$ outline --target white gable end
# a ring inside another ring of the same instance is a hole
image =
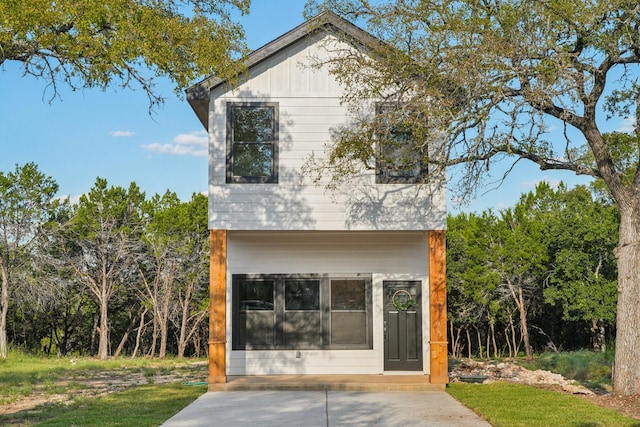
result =
[[[294,44],[256,65],[249,70],[247,80],[231,92],[226,85],[219,86],[212,91],[212,99],[223,98],[271,98],[294,97],[340,97],[341,89],[333,77],[325,70],[319,70],[311,67],[312,59],[327,54],[321,46],[336,46],[340,45],[333,35],[318,33],[303,38]]]
[[[412,184],[375,184],[375,171],[363,169],[361,174],[346,180],[340,188],[328,191],[323,184],[315,184],[302,168],[312,155],[317,158],[325,155],[325,147],[332,142],[332,131],[349,123],[349,111],[340,101],[343,89],[325,67],[311,67],[313,59],[326,55],[333,49],[343,49],[348,47],[328,32],[316,32],[301,39],[260,62],[248,70],[248,79],[231,91],[224,84],[216,86],[210,93],[208,130],[210,135],[209,174],[209,228],[214,229],[243,230],[421,230],[444,229],[446,221],[444,185],[434,191],[423,186]],[[227,183],[226,178],[228,148],[227,137],[227,109],[230,103],[277,102],[278,114],[278,183]]]

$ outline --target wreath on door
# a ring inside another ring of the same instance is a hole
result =
[[[410,293],[404,289],[400,289],[395,292],[392,297],[391,301],[395,309],[399,311],[406,311],[413,307],[415,303],[415,301]],[[406,294],[406,299],[404,302],[398,297]]]

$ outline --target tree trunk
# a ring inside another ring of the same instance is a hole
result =
[[[459,358],[460,356],[459,349],[460,351],[459,344],[461,329],[457,328],[455,334],[454,331],[454,327],[453,322],[450,322],[451,345],[451,350],[453,359],[454,358]]]
[[[189,321],[190,292],[189,293],[190,287],[189,288],[184,299],[181,303],[182,307],[180,322],[180,330],[178,340],[178,358],[183,358],[184,354],[187,344],[188,337],[187,336],[187,325]]]
[[[506,327],[504,332],[505,334],[505,340],[508,347],[509,352],[509,356],[511,359],[513,350],[512,349],[511,341],[509,338],[509,331]]]
[[[200,312],[199,314],[190,317],[192,324],[189,326],[185,323],[185,336],[184,340],[180,340],[178,348],[178,358],[183,358],[187,346],[189,341],[197,334],[199,328],[202,321],[206,319],[207,312]],[[195,342],[194,345],[198,345]],[[187,326],[189,327],[187,331]]]
[[[118,358],[120,355],[128,339],[131,330],[130,326],[124,334],[121,340],[114,353],[114,358]]]
[[[518,290],[519,291],[518,296],[519,300],[517,304],[520,316],[520,321],[522,330],[521,332],[524,343],[526,356],[527,360],[533,360],[532,350],[529,339],[526,310],[522,291],[522,287],[519,287]]]
[[[485,347],[486,351],[486,358],[489,359],[490,357],[490,338],[489,334],[487,334],[486,339],[486,343]]]
[[[0,359],[6,359],[8,351],[7,324],[7,319],[9,299],[8,285],[8,273],[4,261],[0,258],[0,336]]]
[[[149,357],[154,358],[155,356],[155,352],[157,344],[158,332],[158,321],[156,313],[158,312],[154,309],[153,324],[152,338],[152,342],[148,353]]]
[[[99,315],[94,314],[92,317],[93,323],[91,331],[90,346],[90,352],[92,353],[96,347],[95,348],[96,338],[96,332],[99,331]]]
[[[100,360],[107,360],[109,353],[108,349],[109,341],[108,318],[108,299],[104,296],[100,300],[100,304],[99,335],[98,353],[97,355]]]
[[[467,348],[468,358],[471,359],[472,357],[472,345],[470,334],[468,327],[465,329],[467,340]]]
[[[490,320],[490,327],[492,343],[494,352],[494,357],[499,357],[498,353],[497,342],[496,344],[495,326],[495,322],[492,318],[492,320]]]
[[[604,342],[605,338],[605,333],[604,326],[602,321],[597,319],[591,319],[591,325],[590,330],[591,334],[592,348],[593,351],[601,352],[605,352],[605,346]]]
[[[613,382],[614,393],[620,395],[635,395],[640,393],[640,352],[638,348],[640,341],[640,281],[640,194],[633,194],[634,203],[625,205],[619,202],[620,214],[619,242],[616,252],[618,263],[618,293],[616,327],[616,340]]]
[[[172,300],[174,297],[173,286],[174,276],[173,272],[174,268],[172,267],[168,276],[163,279],[162,294],[162,306],[158,308],[160,332],[160,341],[159,358],[165,358],[166,354],[168,338],[168,334],[169,318]]]
[[[513,357],[517,357],[519,350],[519,343],[517,342],[516,337],[515,326],[514,326],[512,313],[509,313],[509,320],[511,332],[511,336],[513,347]]]
[[[122,352],[130,334],[133,329],[136,318],[133,314],[131,308],[128,313],[128,318],[129,316],[130,321],[129,325],[122,338],[114,353],[113,357],[118,358]]]
[[[522,340],[524,343],[526,356],[527,360],[532,360],[533,356],[529,342],[529,336],[527,322],[527,316],[525,304],[522,287],[520,283],[516,287],[510,279],[507,279],[507,285],[515,304],[519,314]],[[517,279],[521,281],[521,278]]]
[[[461,332],[461,328],[456,328],[456,331],[454,345],[454,349],[453,354],[454,358],[458,358],[461,357],[462,351],[461,345],[460,342]]]
[[[137,354],[140,344],[142,334],[145,324],[145,317],[148,310],[149,309],[145,308],[140,317],[140,321],[137,332],[136,337],[135,346],[131,356],[131,358],[135,358]]]
[[[168,306],[165,306],[162,312],[159,320],[160,332],[160,345],[158,357],[161,358],[165,358],[166,354],[168,335]]]

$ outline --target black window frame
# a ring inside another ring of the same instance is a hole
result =
[[[313,349],[336,350],[373,349],[373,327],[372,274],[359,273],[355,274],[238,274],[232,274],[232,350],[302,350]],[[269,344],[253,345],[245,341],[246,337],[242,337],[240,333],[244,326],[240,321],[242,314],[240,296],[240,284],[245,281],[268,282],[274,281],[274,305],[272,322],[273,326],[273,342]],[[319,331],[317,340],[306,340],[299,342],[291,342],[287,336],[287,312],[295,315],[306,310],[287,310],[285,306],[285,285],[289,281],[319,281],[320,305],[318,310],[309,310],[310,315],[319,314]],[[364,280],[365,304],[365,310],[332,310],[331,303],[331,282],[338,280]],[[360,343],[332,343],[332,316],[333,312],[346,313],[344,312],[365,313],[364,342]]]
[[[278,170],[279,166],[278,157],[279,133],[279,103],[275,102],[226,102],[226,109],[226,183],[278,183]],[[269,143],[262,141],[258,142],[250,141],[234,141],[234,131],[235,109],[251,109],[253,108],[260,109],[268,108],[272,110],[272,139]],[[272,152],[271,167],[271,174],[268,176],[249,176],[237,175],[234,173],[235,167],[234,143],[241,144],[261,144],[265,145],[270,144]]]
[[[417,159],[416,164],[409,168],[405,168],[404,171],[411,171],[416,173],[411,175],[407,173],[402,174],[402,171],[398,165],[388,161],[389,154],[384,152],[385,148],[384,140],[386,135],[396,135],[406,140],[411,140],[411,130],[403,130],[403,124],[390,122],[390,119],[395,119],[396,113],[399,110],[397,105],[392,103],[377,103],[375,109],[377,130],[376,135],[376,167],[375,180],[376,184],[418,184],[426,182],[429,171],[428,162],[425,161],[425,151],[428,150],[428,146],[423,147],[420,152],[416,154]],[[395,176],[391,175],[391,169],[400,169],[400,174]]]

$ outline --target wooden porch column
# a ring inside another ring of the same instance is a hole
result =
[[[227,234],[226,230],[210,230],[210,295],[209,318],[209,371],[208,384],[227,383],[226,368],[226,292]]]
[[[448,355],[446,309],[446,234],[444,230],[428,231],[429,259],[429,282],[430,316],[430,382],[436,384],[445,384],[449,382],[448,373]]]

